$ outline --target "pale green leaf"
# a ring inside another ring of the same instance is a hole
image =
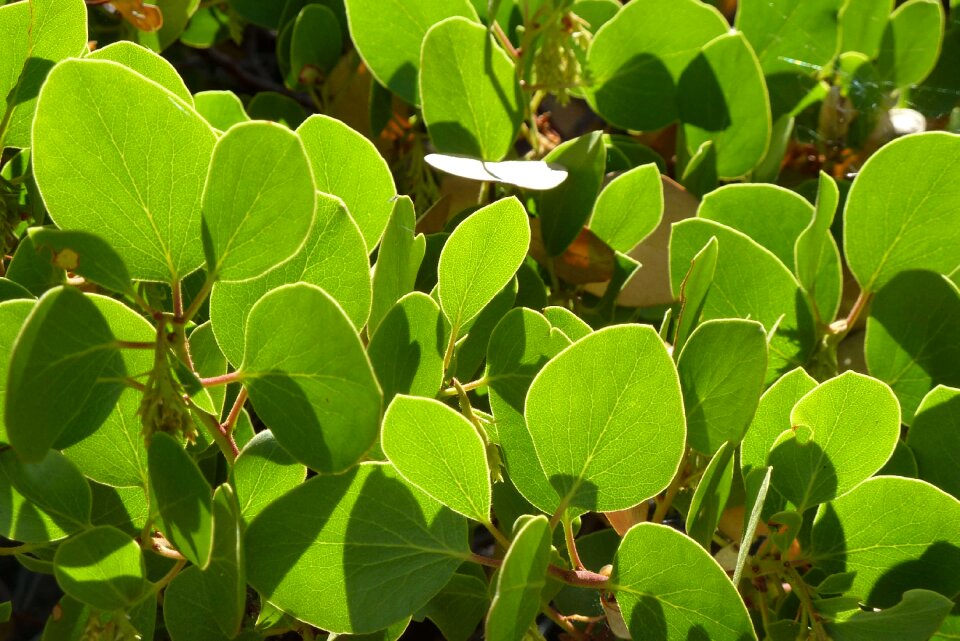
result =
[[[576,341],[591,333],[593,330],[588,324],[567,308],[556,306],[548,306],[543,311],[543,315],[553,327],[561,331],[571,341]]]
[[[865,55],[870,59],[874,59],[879,52],[882,38],[890,15],[894,8],[895,0],[847,0],[840,14],[841,42],[841,53],[850,52],[859,52]]]
[[[936,0],[908,0],[897,8],[890,17],[882,37],[877,63],[877,68],[881,77],[895,89],[901,89],[922,82],[936,65],[943,39],[945,18],[943,6]]]
[[[196,93],[193,97],[197,112],[213,127],[221,131],[225,131],[234,125],[250,120],[245,111],[243,104],[233,91],[210,90]]]
[[[541,593],[545,587],[547,566],[550,559],[551,530],[547,517],[541,515],[527,518],[516,533],[497,576],[496,588],[485,625],[485,638],[489,641],[511,641],[524,638],[526,631],[533,623],[540,609]]]
[[[119,63],[162,86],[189,105],[194,106],[194,98],[187,87],[174,66],[161,56],[147,48],[129,41],[118,41],[94,51],[87,57],[92,59],[109,60]]]
[[[406,196],[400,196],[396,201],[382,238],[372,278],[372,301],[368,324],[368,334],[373,335],[386,315],[400,298],[414,290],[417,273],[425,253],[426,243],[424,235],[415,233],[416,215],[412,200]]]
[[[608,245],[615,250],[627,253],[646,238],[660,223],[664,210],[663,191],[659,168],[654,164],[646,164],[627,171],[614,179],[604,187],[596,201],[590,222],[590,229]]]

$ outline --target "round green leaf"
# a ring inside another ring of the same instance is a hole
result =
[[[299,461],[320,472],[328,473],[341,472],[355,464],[375,442],[380,421],[382,394],[356,331],[336,301],[318,287],[305,283],[280,286],[262,297],[251,309],[247,322],[245,355],[239,373],[257,413],[285,449]]]
[[[411,615],[443,587],[469,553],[466,520],[402,480],[390,465],[366,463],[338,476],[316,476],[271,504],[250,524],[245,537],[248,577],[252,586],[274,605],[299,619],[331,632],[367,633],[382,629]]]
[[[511,149],[524,115],[524,99],[513,62],[495,42],[486,28],[466,18],[451,17],[431,27],[423,42],[420,75],[420,96],[423,106],[423,116],[433,143],[438,152],[471,156],[490,161],[501,161]]]
[[[22,462],[12,450],[0,451],[0,472],[15,492],[28,502],[25,509],[41,511],[65,532],[74,532],[90,525],[92,497],[90,487],[77,468],[58,451],[48,451],[40,461],[32,463]],[[11,515],[11,527],[18,529],[17,521],[26,515]]]
[[[675,474],[684,450],[686,432],[679,381],[673,362],[656,332],[649,326],[625,325],[602,329],[582,339],[558,355],[543,368],[531,384],[525,407],[527,426],[543,470],[564,505],[594,511],[611,511],[625,509],[653,496],[667,486]]]
[[[490,469],[487,460],[485,446],[475,426],[460,413],[434,399],[397,395],[389,406],[384,417],[381,439],[383,451],[399,473],[409,482],[454,511],[481,522],[489,522],[491,503]]]
[[[923,397],[938,384],[960,386],[960,290],[949,278],[927,271],[900,272],[878,292],[870,308],[864,351],[868,372],[891,386],[899,399],[903,412],[903,423],[912,424],[914,414]]]
[[[425,35],[432,25],[452,16],[461,16],[476,21],[477,15],[469,0],[423,0],[413,3],[402,0],[386,0],[372,4],[366,0],[345,0],[351,38],[365,63],[379,83],[388,88],[409,103],[419,105],[418,84],[418,75],[421,59],[421,48]]]
[[[588,324],[567,308],[558,306],[548,306],[543,311],[543,315],[553,327],[559,330],[572,341],[576,341],[584,337],[593,331],[589,324]]]
[[[678,82],[679,102],[679,114],[688,151],[693,155],[705,142],[712,141],[716,149],[716,170],[719,179],[732,179],[742,177],[751,171],[765,155],[771,139],[772,124],[769,98],[759,61],[742,33],[730,33],[712,40],[684,70]]]
[[[293,257],[303,246],[315,219],[316,195],[308,159],[299,138],[282,125],[260,121],[238,124],[226,132],[216,143],[203,196],[202,232],[208,272],[224,280],[242,280],[255,278]]]
[[[132,297],[134,290],[127,267],[123,260],[101,237],[88,232],[76,231],[67,231],[46,227],[29,228],[28,233],[36,248],[49,247],[53,255],[53,262],[58,265],[89,281],[112,291]]]
[[[172,641],[229,641],[231,637],[224,633],[217,623],[217,614],[221,607],[219,603],[212,601],[212,595],[206,591],[202,572],[196,566],[190,567],[179,573],[164,591],[163,620]]]
[[[306,467],[300,464],[283,449],[269,430],[264,430],[256,435],[244,448],[236,460],[232,469],[232,477],[241,516],[248,523],[268,505],[288,491],[301,484],[306,477]]]
[[[5,425],[4,412],[8,374],[8,366],[14,343],[20,330],[36,303],[28,298],[23,300],[0,301],[0,441],[5,443],[9,442]]]
[[[763,326],[756,322],[735,319],[705,321],[694,331],[684,346],[677,363],[687,420],[687,437],[689,446],[707,455],[712,455],[724,442],[730,442],[735,447],[743,437],[757,408],[767,371],[767,341]]]
[[[955,206],[960,196],[960,182],[954,179],[960,169],[960,136],[941,132],[930,132],[905,137],[887,144],[869,159],[857,176],[849,193],[844,216],[844,249],[850,270],[865,291],[874,293],[900,272],[912,269],[925,269],[948,274],[960,264],[960,208]],[[904,174],[903,167],[910,167],[909,177]]]
[[[298,87],[304,68],[311,66],[324,73],[330,73],[340,59],[343,48],[343,38],[339,21],[331,9],[321,4],[308,4],[298,15],[292,27],[290,50],[290,71],[287,84]]]
[[[616,592],[617,600],[631,634],[635,639],[656,638],[673,641],[703,638],[713,641],[743,641],[757,638],[745,606],[736,589],[719,564],[701,547],[691,539],[671,528],[659,524],[641,523],[627,532],[616,554],[610,588]],[[683,572],[665,572],[664,567],[684,568]]]
[[[525,209],[515,197],[503,199],[479,209],[458,225],[443,247],[438,264],[438,295],[441,308],[452,326],[454,335],[470,320],[474,318],[513,277],[526,255],[530,242],[530,230]]]
[[[213,127],[221,131],[225,131],[234,125],[249,120],[241,101],[232,91],[226,91],[212,90],[199,92],[193,96],[197,112]]]
[[[764,72],[768,74],[790,73],[815,74],[831,61],[837,52],[839,37],[839,12],[845,0],[741,0],[737,10],[736,28],[743,32],[756,52]]]
[[[901,89],[922,82],[936,66],[943,39],[945,18],[943,6],[936,0],[909,0],[897,8],[890,17],[882,37],[877,64],[877,68],[882,78],[896,89]]]
[[[202,265],[203,251],[199,233],[201,195],[215,139],[213,131],[190,106],[165,89],[117,63],[105,60],[67,60],[55,67],[41,90],[34,127],[33,166],[37,184],[52,219],[62,228],[89,231],[102,236],[125,261],[135,279],[166,281],[178,280]]]
[[[194,106],[194,99],[174,66],[161,56],[147,48],[129,41],[118,41],[91,52],[87,57],[92,59],[109,60],[119,63],[162,86],[189,105]]]
[[[956,595],[960,589],[960,501],[923,481],[893,477],[878,477],[866,481],[844,496],[820,508],[813,526],[812,543],[814,563],[829,573],[855,572],[850,594],[859,595],[868,607],[889,607],[896,604],[904,591],[917,588],[930,589],[945,595]]]
[[[516,533],[497,576],[496,590],[486,620],[484,638],[490,641],[511,641],[524,638],[528,629],[533,623],[540,610],[541,593],[545,587],[547,567],[550,560],[551,530],[547,517],[541,515],[527,518]]]
[[[390,168],[375,147],[369,140],[340,121],[321,115],[312,115],[296,130],[302,140],[312,167],[317,190],[341,198],[363,235],[368,252],[372,252],[384,231],[394,206],[394,199],[397,194]]]
[[[892,455],[900,433],[900,409],[892,390],[881,382],[851,370],[820,385],[801,399],[792,410],[790,417],[792,429],[786,430],[773,445],[767,461],[773,468],[772,484],[777,491],[797,506],[798,512],[841,495],[877,472]]]
[[[887,23],[890,14],[894,8],[895,0],[847,0],[840,14],[841,42],[841,53],[852,52],[860,52],[870,59],[876,58]]]
[[[54,558],[54,565],[57,582],[68,595],[101,610],[125,609],[138,602],[146,592],[148,585],[142,551],[130,536],[110,526],[100,526],[86,531],[60,545]]]
[[[602,240],[613,249],[622,252],[629,252],[652,232],[660,223],[664,208],[662,183],[659,168],[654,164],[646,164],[632,169],[617,177],[604,187],[596,201],[590,222],[590,229]]]
[[[67,447],[96,430],[112,412],[124,387],[121,381],[127,372],[110,328],[95,304],[78,290],[70,287],[58,287],[45,293],[36,304],[21,329],[10,356],[6,391],[5,422],[10,443],[24,461],[39,461],[52,446]]]
[[[676,85],[687,66],[700,52],[706,43],[727,32],[729,27],[722,15],[714,8],[696,0],[634,0],[622,9],[596,33],[588,53],[588,65],[594,84],[586,90],[587,99],[593,109],[611,123],[623,129],[650,130],[662,128],[678,118]]]
[[[933,484],[960,499],[960,477],[957,473],[960,449],[960,389],[938,386],[925,397],[919,407],[907,437],[907,444],[915,457],[918,474],[920,478]]]

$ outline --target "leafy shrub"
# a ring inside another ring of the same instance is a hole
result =
[[[3,195],[4,278],[0,282],[0,535],[13,542],[0,550],[33,572],[52,574],[65,595],[45,625],[43,639],[251,640],[274,636],[398,639],[413,620],[430,619],[447,639],[465,641],[480,627],[486,639],[561,638],[923,640],[956,638],[960,581],[960,280],[960,137],[945,131],[958,121],[960,22],[932,0],[754,0],[710,3],[697,0],[416,0],[141,2],[118,0],[88,10],[83,0],[30,0],[1,6]],[[221,88],[192,93],[162,49],[184,69],[193,49],[249,81],[234,44],[274,30],[281,88],[246,101]]]

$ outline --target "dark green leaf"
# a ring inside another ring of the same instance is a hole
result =
[[[57,582],[69,596],[102,610],[124,609],[134,604],[142,598],[148,587],[142,551],[130,536],[110,526],[99,526],[86,531],[60,545],[54,560]]]
[[[550,553],[551,531],[547,518],[542,515],[527,518],[515,535],[498,574],[496,588],[485,625],[485,638],[491,641],[510,641],[523,638],[539,612],[541,592],[546,584],[546,574]]]

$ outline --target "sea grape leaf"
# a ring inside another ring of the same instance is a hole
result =
[[[490,474],[484,443],[475,426],[460,413],[435,399],[401,395],[394,397],[384,416],[381,439],[381,445],[387,457],[401,476],[427,494],[456,512],[480,522],[490,522],[491,495]]]
[[[921,402],[907,436],[907,444],[915,457],[919,478],[929,482],[960,499],[960,476],[956,474],[960,446],[960,389],[942,386],[937,386]]]
[[[715,8],[694,0],[634,0],[618,12],[595,36],[588,52],[587,65],[594,82],[585,92],[590,106],[608,122],[620,128],[638,130],[653,130],[662,128],[678,118],[676,87],[682,73],[706,43],[727,32],[730,26]]]
[[[0,302],[0,442],[5,443],[9,442],[5,425],[4,413],[8,374],[8,366],[14,343],[20,330],[33,308],[36,301],[30,300],[13,300]]]
[[[134,292],[128,269],[124,261],[106,241],[98,235],[84,231],[66,231],[47,227],[29,228],[28,233],[35,247],[49,247],[53,254],[53,262],[55,266],[74,273],[89,281],[115,292],[130,296]]]
[[[111,60],[125,66],[160,85],[175,95],[190,106],[194,106],[194,99],[192,95],[174,66],[164,58],[147,48],[129,41],[118,41],[90,53],[87,57],[92,59]]]
[[[487,612],[490,598],[486,581],[474,576],[456,573],[438,594],[433,597],[429,603],[420,610],[419,615],[432,620],[448,641],[467,641]]]
[[[624,325],[605,328],[593,333],[566,349],[543,367],[534,379],[528,392],[525,409],[527,427],[543,470],[564,505],[594,511],[613,511],[628,508],[654,495],[665,487],[676,473],[684,448],[686,430],[679,381],[673,363],[657,333],[649,326]]]
[[[890,16],[882,37],[877,63],[877,68],[882,78],[894,88],[901,89],[922,82],[936,66],[943,38],[945,17],[941,3],[934,0],[909,0],[899,6]]]
[[[197,112],[213,127],[221,131],[225,131],[234,125],[250,120],[238,96],[231,91],[210,90],[196,93],[193,98]]]
[[[469,552],[466,520],[405,482],[389,464],[364,463],[339,476],[315,476],[265,508],[249,526],[245,538],[249,583],[275,605],[299,619],[329,631],[359,633],[376,631],[407,617],[427,603],[445,585]],[[321,574],[325,578],[321,585],[315,578]],[[384,515],[389,515],[389,527],[385,527]]]
[[[41,92],[34,127],[33,168],[37,183],[51,218],[62,228],[93,232],[104,238],[126,262],[133,278],[169,282],[181,279],[201,265],[204,257],[199,232],[201,195],[214,143],[214,132],[192,107],[155,83],[111,60],[67,60],[53,68]]]
[[[385,317],[370,341],[367,352],[384,394],[384,400],[387,405],[397,393],[433,397],[443,384],[444,372],[443,362],[448,330],[438,305],[432,298],[420,292],[413,292],[401,298]]]
[[[900,409],[892,390],[880,381],[852,371],[848,371],[823,383],[799,400],[790,413],[791,427],[774,444],[766,461],[773,467],[772,484],[777,491],[796,506],[798,512],[840,496],[878,471],[893,453],[900,431]]]
[[[354,327],[336,301],[318,287],[305,283],[277,287],[261,298],[252,308],[247,321],[245,357],[238,372],[257,413],[279,442],[294,458],[321,473],[342,472],[356,463],[375,441],[380,421],[382,394],[369,361]],[[309,326],[302,323],[305,318],[311,319]]]
[[[553,327],[561,331],[571,341],[576,341],[584,337],[593,331],[589,324],[584,321],[574,313],[565,307],[553,306],[548,306],[543,311],[543,315]]]
[[[469,0],[422,0],[416,3],[410,3],[403,0],[392,0],[371,4],[365,0],[345,0],[351,37],[358,51],[372,74],[380,84],[388,88],[412,105],[419,105],[418,74],[421,62],[421,47],[426,34],[432,25],[452,16],[461,16],[476,21],[477,15]]]
[[[212,490],[197,465],[176,440],[165,433],[155,433],[148,448],[148,458],[152,504],[158,515],[158,524],[163,534],[186,559],[203,569],[209,563],[212,544]]]
[[[940,594],[928,590],[917,589],[905,591],[899,604],[885,610],[871,612],[857,611],[845,620],[825,623],[824,628],[834,641],[923,641],[930,639],[950,612],[954,605],[951,600]]]
[[[299,137],[284,126],[268,122],[258,121],[235,125],[220,137],[215,146],[203,196],[201,228],[208,272],[216,278],[229,281],[252,279],[289,260],[303,248],[315,218],[317,198],[308,158]]]
[[[713,536],[730,495],[735,465],[734,454],[737,445],[725,441],[716,451],[706,468],[697,485],[686,519],[686,533],[709,552]]]
[[[904,424],[911,425],[917,408],[925,395],[938,384],[960,387],[960,290],[949,278],[927,271],[908,271],[899,273],[878,291],[870,307],[864,351],[868,372],[892,387],[901,404]]]
[[[764,74],[788,73],[814,74],[829,63],[838,52],[839,40],[839,12],[844,4],[843,0],[742,0],[737,13],[735,27],[744,33],[759,57]]]
[[[673,349],[674,358],[679,358],[683,348],[692,333],[700,321],[704,304],[715,274],[718,251],[718,242],[716,237],[712,237],[692,259],[690,266],[681,284],[678,296],[681,304],[678,317]]]
[[[426,242],[424,235],[415,233],[416,215],[412,200],[406,196],[400,196],[396,200],[382,238],[372,278],[372,301],[368,324],[368,332],[372,337],[384,318],[400,298],[413,291],[417,274],[425,252]]]
[[[544,245],[548,256],[559,256],[574,242],[589,219],[603,180],[606,155],[601,132],[597,131],[562,143],[555,148],[543,159],[547,162],[559,164],[569,171],[567,179],[555,189],[543,192],[538,196],[537,208]]]
[[[501,161],[511,149],[524,116],[524,98],[514,64],[509,57],[495,42],[488,30],[476,22],[464,17],[451,17],[431,26],[423,40],[419,78],[423,117],[433,144],[440,153],[466,155],[489,161]]]
[[[633,637],[638,639],[653,635],[672,641],[702,637],[717,641],[732,641],[757,640],[744,603],[722,568],[706,551],[691,539],[670,527],[651,523],[641,523],[630,529],[623,539],[615,557],[610,589],[614,590],[626,623]],[[673,567],[685,567],[685,572],[663,572],[664,564]]]
[[[814,216],[808,227],[797,237],[794,249],[794,266],[798,280],[807,292],[821,321],[828,322],[836,315],[841,299],[843,274],[838,249],[830,231],[839,201],[839,189],[835,181],[828,175],[821,171],[819,178],[818,191]]]
[[[87,46],[86,5],[79,0],[31,0],[27,2],[8,4],[0,9],[0,32],[3,36],[4,51],[0,58],[0,93],[5,99],[3,118],[4,126],[0,134],[0,146],[32,147],[31,132],[38,94],[49,72],[56,62],[72,56],[79,56]]]
[[[311,164],[317,190],[340,197],[362,233],[368,253],[373,251],[382,236],[392,212],[397,193],[389,166],[371,142],[362,135],[338,120],[322,115],[312,115],[296,130],[302,140]],[[379,14],[387,3],[383,3],[376,9]]]
[[[484,637],[490,641],[510,641],[523,638],[539,612],[541,594],[546,584],[547,567],[550,559],[551,531],[547,517],[540,515],[529,518],[519,527],[505,556],[497,577],[496,588],[486,620]]]
[[[659,168],[654,164],[645,164],[632,169],[618,176],[604,187],[595,202],[589,228],[615,251],[628,252],[646,238],[659,225],[663,215],[663,190]]]
[[[5,408],[5,421],[8,440],[24,461],[39,461],[52,446],[67,447],[92,432],[105,421],[112,411],[124,387],[121,381],[127,374],[116,340],[102,314],[91,300],[74,288],[60,287],[48,291],[39,299],[21,329],[9,358]]]
[[[437,288],[440,306],[452,327],[453,335],[457,335],[467,322],[474,318],[513,277],[526,255],[530,241],[530,232],[525,209],[515,197],[497,201],[476,211],[456,227],[444,245],[438,264],[438,283]]]
[[[828,573],[856,572],[850,594],[861,595],[866,606],[873,608],[893,607],[904,591],[919,588],[933,590],[945,595],[955,595],[960,589],[960,501],[923,481],[893,477],[877,477],[865,481],[847,494],[820,508],[813,526],[811,555],[815,565]]]
[[[54,558],[54,568],[58,584],[71,597],[99,609],[106,610],[126,609],[138,602],[144,595],[149,586],[142,551],[130,536],[110,526],[100,526],[88,530],[61,544]]]
[[[689,446],[707,455],[712,455],[726,442],[736,446],[742,439],[753,417],[763,390],[767,367],[767,339],[763,326],[756,322],[736,319],[704,321],[692,334],[684,346],[677,363],[687,422],[687,442]]]
[[[745,235],[726,226],[702,219],[689,219],[673,225],[670,242],[670,266],[672,288],[676,291],[694,256],[713,236],[719,241],[719,251],[712,283],[703,304],[702,319],[707,320],[721,318],[748,318],[762,323],[767,331],[776,330],[769,344],[767,383],[772,382],[778,374],[805,363],[815,345],[815,329],[809,304],[791,271],[770,252]]]
[[[282,448],[269,430],[264,430],[256,435],[244,448],[236,460],[232,469],[232,478],[242,520],[248,523],[268,505],[288,491],[301,484],[306,477],[306,467],[299,463]]]
[[[570,344],[570,340],[556,329],[552,329],[549,322],[541,315],[529,309],[517,308],[507,313],[494,330],[488,343],[487,362],[484,376],[489,387],[489,402],[494,417],[503,458],[510,478],[520,494],[535,507],[547,513],[554,513],[559,503],[559,497],[542,468],[524,417],[524,405],[530,385],[536,375],[549,360]]]
[[[766,86],[757,56],[742,33],[730,33],[718,37],[707,44],[682,73],[677,84],[679,117],[683,127],[683,136],[688,152],[694,153],[706,142],[713,141],[716,152],[716,172],[719,179],[732,179],[742,177],[751,171],[765,155],[771,139],[772,124],[769,99]]]
[[[766,464],[767,456],[779,436],[792,427],[791,412],[798,401],[817,386],[817,381],[801,368],[796,368],[781,377],[762,394],[755,413],[741,444],[740,462],[744,479],[754,469],[762,469]]]
[[[894,8],[895,0],[847,0],[840,14],[841,44],[840,52],[860,52],[872,61],[877,57],[890,14]]]
[[[219,282],[214,287],[210,302],[210,315],[214,333],[221,349],[230,362],[238,366],[242,359],[248,317],[253,306],[263,295],[282,285],[303,282],[321,287],[341,305],[354,327],[359,330],[366,321],[371,305],[371,288],[368,258],[360,231],[339,199],[319,193],[317,197],[317,213],[315,222],[301,250],[286,263],[256,279],[238,282]]]
[[[78,469],[67,458],[57,451],[50,451],[38,462],[22,462],[12,450],[0,451],[0,472],[15,492],[27,500],[32,508],[45,514],[60,528],[67,532],[74,532],[88,526],[90,521],[92,499],[90,487]]]
[[[960,265],[960,210],[955,205],[960,195],[960,183],[952,178],[960,168],[960,136],[941,132],[929,132],[898,139],[884,146],[866,162],[854,181],[847,198],[844,217],[844,250],[850,270],[865,292],[875,292],[901,271],[923,269],[949,274]],[[903,167],[911,167],[909,180],[903,180]]]

